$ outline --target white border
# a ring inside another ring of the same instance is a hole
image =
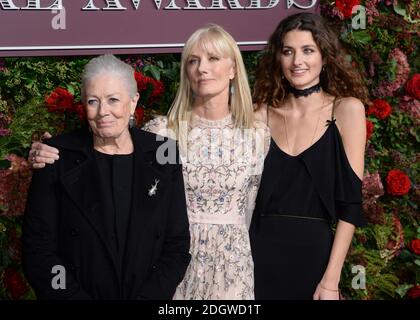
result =
[[[121,45],[85,45],[63,46],[28,46],[6,47],[0,47],[0,51],[25,51],[48,50],[80,50],[103,49],[125,49],[148,48],[170,48],[183,47],[185,43],[175,43],[171,44],[143,44]],[[238,46],[251,45],[263,45],[267,44],[267,41],[244,41],[242,42],[237,42]]]

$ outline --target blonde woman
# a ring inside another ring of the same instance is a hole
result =
[[[269,131],[265,124],[254,119],[252,99],[241,54],[233,38],[222,27],[215,25],[209,25],[195,31],[186,42],[181,59],[180,85],[167,117],[158,117],[146,124],[143,129],[165,136],[172,136],[178,140],[182,157],[184,180],[191,239],[190,252],[192,257],[184,278],[175,291],[174,299],[254,299],[254,272],[248,230],[261,175],[263,161],[269,142]],[[48,156],[41,144],[35,144],[32,153],[39,151],[34,157],[38,165],[41,157]]]

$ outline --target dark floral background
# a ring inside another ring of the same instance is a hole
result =
[[[340,35],[352,63],[364,76],[371,95],[372,105],[366,106],[367,126],[366,168],[363,183],[363,208],[369,223],[367,227],[357,230],[345,264],[340,285],[342,297],[346,299],[420,299],[420,247],[419,204],[420,196],[419,179],[420,78],[417,54],[419,40],[420,2],[415,0],[338,0],[321,2],[321,13]],[[79,80],[83,68],[89,57],[43,57],[39,58],[0,58],[0,300],[36,299],[34,293],[24,278],[21,266],[21,226],[28,188],[32,173],[26,160],[31,143],[47,131],[54,135],[85,125],[85,112],[80,100]],[[134,67],[140,98],[136,112],[138,127],[155,114],[166,113],[174,96],[178,83],[180,54],[119,56]],[[261,55],[261,52],[243,52],[251,84],[254,82],[254,71]],[[365,8],[366,28],[356,29],[352,24],[360,12],[352,12],[352,8],[360,4]]]

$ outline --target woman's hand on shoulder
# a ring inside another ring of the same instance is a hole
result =
[[[347,97],[339,100],[335,108],[335,112],[334,113],[337,125],[341,135],[344,147],[349,163],[354,171],[361,180],[363,179],[364,165],[364,156],[366,141],[366,127],[365,108],[363,104],[360,100],[353,97]]]
[[[39,141],[32,143],[31,149],[28,156],[28,161],[32,169],[36,169],[43,168],[47,164],[52,164],[59,159],[59,150],[53,147],[46,145]],[[47,139],[53,137],[47,132],[42,135],[42,139]]]
[[[157,134],[164,136],[166,136],[166,133],[168,124],[168,120],[166,116],[157,116],[145,123],[141,128],[142,130]]]

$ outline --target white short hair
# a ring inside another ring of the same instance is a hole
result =
[[[137,87],[137,83],[134,76],[134,70],[131,66],[117,58],[111,54],[106,54],[92,59],[85,65],[82,77],[81,95],[83,102],[85,99],[85,92],[87,83],[92,79],[97,76],[104,73],[111,73],[121,77],[122,80],[126,82],[127,90],[130,96],[134,97],[138,91]]]

